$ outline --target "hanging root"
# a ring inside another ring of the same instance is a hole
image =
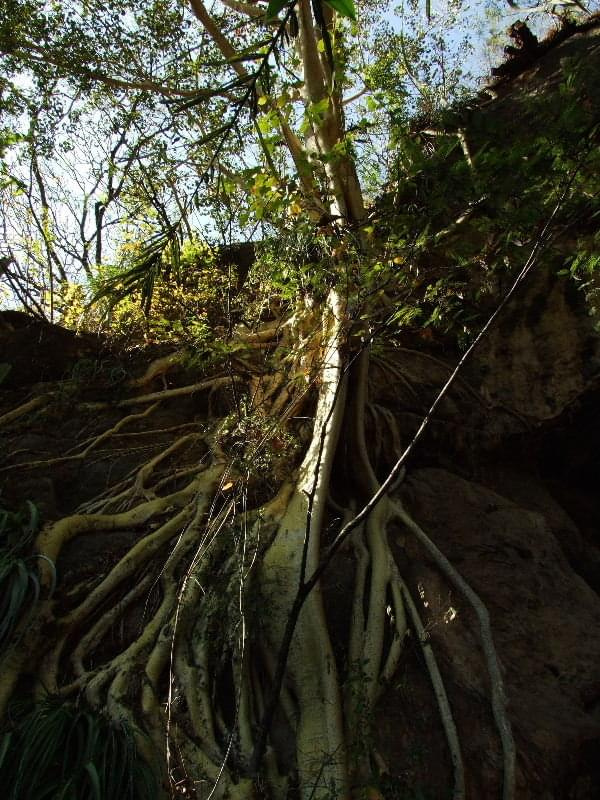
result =
[[[465,794],[464,771],[458,735],[440,672],[430,643],[427,639],[415,605],[400,574],[389,546],[387,527],[396,514],[394,503],[385,495],[366,519],[352,534],[351,541],[356,558],[355,589],[350,640],[351,663],[360,664],[359,693],[352,685],[346,703],[349,732],[355,738],[362,735],[381,693],[397,669],[407,628],[406,610],[421,644],[434,691],[454,770],[454,800],[463,800]],[[370,408],[367,401],[369,354],[366,348],[359,357],[353,388],[353,404],[351,422],[351,437],[355,480],[358,488],[369,497],[379,491],[380,485],[372,465],[365,434],[365,411]],[[384,631],[387,597],[391,597],[395,631],[384,659]],[[368,778],[370,754],[362,749],[363,762],[355,768],[354,782],[365,782]],[[382,413],[378,414],[390,429],[392,442],[399,448],[399,436],[393,419]],[[360,754],[361,748],[359,740],[354,747]],[[365,599],[368,612],[364,615]]]
[[[454,775],[453,800],[464,800],[465,794],[464,768],[458,734],[443,681],[428,634],[425,630],[414,602],[406,585],[396,569],[395,586],[399,588],[419,642],[434,691],[452,762]]]
[[[501,670],[493,639],[488,610],[475,592],[398,501],[393,501],[394,514],[413,534],[424,547],[443,573],[471,605],[478,619],[481,644],[490,680],[492,712],[501,742],[503,754],[503,800],[513,800],[515,780],[515,746],[510,721],[506,712],[506,698]]]

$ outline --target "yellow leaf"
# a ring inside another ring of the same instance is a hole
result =
[[[263,96],[265,95],[258,97],[258,101],[257,101],[259,106],[265,106],[268,100],[267,96]]]

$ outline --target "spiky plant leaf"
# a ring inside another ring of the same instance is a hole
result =
[[[173,267],[172,261],[167,258],[168,254],[178,262],[180,249],[179,226],[174,224],[168,229],[153,235],[145,242],[142,249],[128,268],[104,280],[90,301],[90,306],[104,298],[115,304],[133,293],[139,293],[141,304],[145,314],[150,313],[155,283],[161,277],[168,277]]]
[[[116,727],[99,713],[82,709],[60,698],[48,697],[36,706],[18,709],[11,730],[6,730],[0,741],[0,785],[7,787],[3,796],[10,800],[152,800],[157,796],[158,786],[151,769],[138,755],[133,732],[124,723]]]

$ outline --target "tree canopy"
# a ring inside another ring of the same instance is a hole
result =
[[[427,24],[425,9],[415,4],[396,10],[384,2],[363,4],[356,14],[353,4],[315,6],[315,54],[296,48],[300,17],[295,5],[231,3],[206,9],[201,3],[147,2],[132,9],[128,3],[5,3],[0,21],[2,85],[2,192],[5,258],[10,258],[10,291],[38,312],[50,313],[49,299],[66,281],[93,281],[100,271],[126,262],[132,244],[157,233],[161,245],[198,237],[217,243],[265,237],[293,220],[296,227],[318,221],[338,190],[323,183],[355,161],[365,197],[371,201],[398,173],[397,143],[412,116],[419,111],[432,117],[471,85],[478,60],[469,57],[484,40],[466,36],[461,24],[477,12],[455,5],[434,13]],[[321,87],[305,79],[303,59],[319,59]],[[357,219],[363,211],[355,207],[351,212]]]

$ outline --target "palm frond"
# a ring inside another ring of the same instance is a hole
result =
[[[128,268],[104,280],[92,296],[91,305],[106,297],[114,304],[134,293],[139,293],[141,303],[145,314],[149,314],[152,303],[155,283],[161,277],[168,279],[173,272],[178,276],[180,261],[180,225],[174,225],[164,231],[160,231],[148,238],[139,253]]]
[[[20,705],[13,709],[13,723],[0,733],[0,784],[4,786],[6,800],[129,800],[154,800],[158,794],[158,783],[150,767],[140,756],[136,746],[134,732],[124,723],[114,725],[100,713],[79,707],[61,698],[49,696],[36,705]]]
[[[25,609],[35,607],[39,599],[40,591],[40,584],[36,569],[33,563],[34,557],[28,554],[32,540],[40,525],[39,509],[31,501],[27,501],[24,508],[16,512],[0,508],[0,653],[9,645]]]

